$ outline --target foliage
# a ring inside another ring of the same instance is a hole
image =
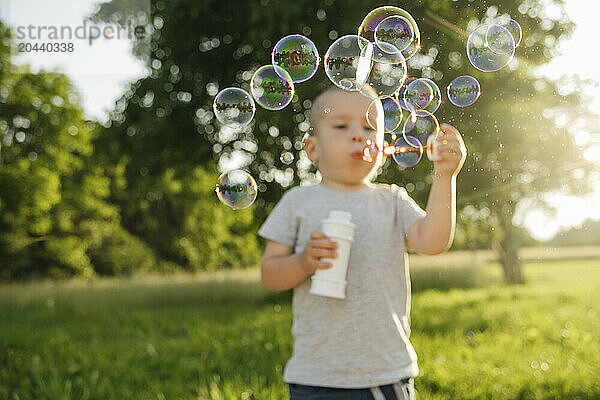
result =
[[[120,230],[118,209],[106,201],[109,193],[109,181],[99,166],[92,163],[90,157],[93,151],[92,141],[96,131],[95,125],[84,120],[77,93],[64,75],[50,72],[31,73],[27,67],[12,66],[8,58],[9,34],[4,26],[0,25],[2,32],[2,73],[0,77],[0,131],[2,139],[0,159],[0,279],[8,279],[41,276],[59,277],[76,275],[91,276],[95,274],[92,258],[94,248],[101,247],[105,239]]]
[[[259,243],[254,232],[287,187],[316,180],[315,168],[301,151],[311,99],[330,84],[321,68],[310,82],[297,85],[293,103],[279,113],[258,109],[251,125],[239,131],[222,130],[212,115],[212,100],[219,90],[229,85],[247,89],[254,69],[270,62],[270,50],[278,39],[293,32],[308,35],[323,53],[335,38],[354,32],[368,11],[387,2],[343,2],[332,0],[310,0],[295,4],[264,0],[244,3],[223,1],[153,0],[149,26],[150,56],[145,59],[149,76],[132,83],[115,105],[109,121],[102,126],[84,121],[76,94],[65,76],[53,73],[30,74],[26,67],[14,69],[8,58],[11,37],[3,26],[0,44],[0,161],[0,236],[1,279],[38,274],[56,276],[129,273],[135,270],[212,269],[254,265],[259,261]],[[423,46],[420,54],[409,61],[410,75],[434,78],[443,89],[456,75],[472,74],[482,83],[483,95],[471,108],[458,109],[445,102],[436,115],[440,121],[455,124],[463,134],[469,155],[458,180],[458,211],[457,245],[462,248],[492,247],[497,250],[508,281],[522,282],[518,253],[523,236],[512,220],[518,205],[540,199],[539,193],[559,190],[563,193],[586,193],[595,175],[573,140],[570,129],[593,129],[598,120],[589,116],[581,81],[566,78],[561,84],[537,77],[533,70],[553,57],[556,46],[572,28],[561,8],[562,1],[504,0],[495,5],[465,0],[449,2],[423,0],[392,3],[410,11],[420,25]],[[522,25],[525,35],[516,60],[499,73],[487,74],[476,71],[466,59],[464,30],[471,29],[486,18],[509,12]],[[217,203],[212,189],[220,172],[238,158],[258,181],[260,193],[254,208],[233,212]],[[431,183],[431,163],[424,159],[416,168],[402,170],[388,161],[377,180],[402,184],[424,208]],[[94,18],[102,19],[129,2],[102,4]],[[278,157],[284,151],[293,152],[296,162],[286,165]],[[138,47],[135,54],[146,57]]]
[[[229,268],[256,265],[259,256],[258,243],[248,227],[252,225],[251,211],[232,212],[219,204],[214,193],[217,172],[213,170],[209,173],[207,167],[178,163],[168,157],[169,148],[133,159],[130,152],[111,152],[111,148],[104,145],[99,124],[84,121],[78,95],[65,75],[51,72],[31,73],[28,68],[11,65],[9,57],[10,33],[0,24],[3,31],[1,52],[0,109],[0,227],[0,280],[48,276],[55,277],[125,274],[150,270],[199,269]],[[160,171],[145,169],[138,165],[154,159],[163,159],[165,168]],[[127,173],[137,174],[140,180],[128,179]],[[115,155],[115,163],[109,162],[109,155]],[[143,145],[153,140],[139,141]]]
[[[312,99],[330,84],[321,68],[310,82],[297,85],[293,102],[285,109],[276,113],[258,108],[252,125],[238,131],[222,130],[211,113],[213,97],[225,86],[239,86],[248,90],[251,75],[259,66],[270,63],[270,50],[278,39],[291,33],[302,33],[309,36],[323,53],[335,38],[355,32],[363,18],[371,9],[389,2],[340,2],[333,0],[312,0],[299,3],[284,3],[267,0],[244,3],[179,0],[153,3],[152,52],[146,63],[151,72],[148,78],[136,82],[118,103],[111,124],[102,137],[117,155],[126,154],[130,160],[126,167],[127,187],[150,191],[160,180],[139,175],[142,168],[157,178],[173,167],[182,174],[190,174],[193,166],[219,164],[223,169],[230,159],[239,159],[259,181],[259,200],[253,210],[258,224],[287,187],[315,179],[315,169],[302,152],[301,138],[307,129],[306,120]],[[392,2],[410,11],[421,27],[423,49],[420,54],[409,61],[409,75],[434,78],[443,89],[456,75],[473,74],[482,83],[483,95],[473,107],[459,109],[446,102],[436,114],[440,121],[455,124],[464,135],[469,155],[458,181],[459,219],[465,242],[479,242],[476,246],[495,244],[510,281],[522,281],[518,263],[519,234],[514,232],[513,216],[520,201],[538,199],[538,193],[556,190],[581,193],[589,189],[591,165],[583,159],[565,125],[594,125],[582,114],[574,111],[586,107],[577,92],[534,75],[533,69],[553,58],[555,45],[573,28],[562,12],[561,2],[504,0],[494,5],[466,0]],[[472,67],[465,56],[466,36],[456,32],[473,28],[485,18],[509,12],[523,27],[524,39],[517,51],[518,57],[508,68],[496,73],[481,73]],[[415,168],[401,170],[388,161],[378,181],[405,184],[419,204],[425,206],[431,180],[431,163],[424,160]],[[147,218],[148,213],[137,208],[138,196],[118,198],[125,211],[124,223],[128,229],[145,238],[150,234],[134,225]],[[279,154],[291,150],[296,160],[291,166],[281,162]],[[442,20],[455,25],[458,29],[448,30]],[[179,201],[165,193],[165,203]],[[479,227],[472,230],[469,218]],[[169,259],[178,259],[165,249]],[[564,122],[557,127],[556,118]]]

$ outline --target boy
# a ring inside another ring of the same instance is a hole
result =
[[[378,167],[380,161],[368,162],[362,159],[362,151],[368,139],[382,144],[384,132],[371,129],[364,115],[371,101],[357,92],[348,92],[332,87],[316,98],[311,110],[310,123],[314,130],[305,142],[305,150],[309,159],[317,163],[322,179],[320,184],[293,188],[287,191],[259,230],[259,234],[268,240],[261,266],[263,286],[272,291],[294,289],[292,304],[294,316],[292,331],[294,342],[293,354],[284,371],[284,380],[289,386],[290,400],[414,399],[413,378],[418,375],[415,351],[409,341],[410,282],[407,263],[406,248],[424,254],[440,254],[449,248],[453,240],[455,220],[455,180],[467,154],[459,132],[445,123],[437,139],[441,157],[434,164],[434,176],[426,213],[408,196],[406,190],[395,185],[372,184],[369,180]],[[336,243],[319,231],[321,222],[332,209],[350,212],[356,227],[348,264],[346,298],[342,300],[310,294],[311,277],[317,269],[330,269],[331,263],[325,260],[336,258]]]

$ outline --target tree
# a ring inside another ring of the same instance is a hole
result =
[[[107,147],[126,161],[127,187],[138,193],[148,192],[168,169],[185,176],[197,165],[214,165],[239,156],[259,182],[260,196],[253,210],[256,221],[261,221],[286,187],[314,178],[314,169],[302,154],[302,137],[307,128],[306,117],[313,98],[329,83],[321,69],[312,81],[298,85],[292,103],[279,113],[258,109],[253,123],[240,131],[223,130],[216,122],[211,112],[213,98],[223,87],[236,86],[248,89],[252,74],[259,66],[270,63],[270,51],[278,39],[291,33],[301,33],[310,37],[323,54],[334,38],[355,32],[363,17],[372,9],[386,3],[345,2],[310,0],[301,3],[209,1],[176,0],[168,3],[160,1],[152,4],[151,54],[146,63],[151,71],[149,77],[136,82],[117,104],[112,125],[103,135]],[[584,160],[567,131],[556,127],[555,112],[585,121],[585,116],[571,112],[582,102],[578,93],[566,91],[555,83],[532,75],[532,68],[551,60],[555,46],[572,27],[561,12],[562,0],[551,3],[557,15],[546,14],[548,2],[505,0],[493,6],[467,0],[448,2],[423,0],[395,3],[411,12],[419,24],[422,35],[422,54],[409,61],[409,75],[434,78],[443,89],[456,75],[471,74],[480,79],[484,94],[475,105],[466,109],[458,109],[446,103],[436,114],[438,119],[455,124],[463,133],[470,154],[459,179],[459,212],[471,206],[482,216],[477,236],[487,236],[497,251],[508,282],[523,282],[518,251],[520,245],[512,218],[518,204],[536,197],[538,193],[559,189],[574,192],[587,190],[592,165]],[[457,32],[478,25],[485,17],[509,13],[519,21],[524,31],[523,43],[518,50],[518,59],[508,68],[493,74],[481,73],[471,67],[465,56],[466,37]],[[412,196],[424,206],[431,181],[431,164],[424,160],[415,168],[400,170],[388,161],[379,179],[384,182],[413,183]],[[128,197],[113,190],[115,200],[123,207],[126,227],[158,244],[151,232],[169,230],[165,220],[150,231],[143,223],[148,215],[136,203],[140,197]],[[284,150],[295,154],[295,162],[289,165],[278,157]],[[160,245],[163,256],[177,259],[171,245]],[[169,195],[163,201],[173,205],[181,200]],[[443,20],[451,22],[460,29],[448,29]],[[154,179],[141,175],[140,171],[148,171]]]
[[[533,2],[502,2],[500,11],[494,5],[473,13],[472,9],[462,9],[459,3],[441,3],[425,12],[426,18],[439,21],[439,16],[447,20],[458,20],[461,14],[468,20],[476,15],[492,15],[496,12],[519,10],[520,14],[517,18],[524,28],[523,45],[519,47],[517,60],[509,69],[493,74],[475,73],[466,60],[460,66],[442,58],[432,64],[433,70],[448,71],[457,70],[454,74],[446,73],[441,82],[449,82],[453,77],[468,73],[476,75],[482,85],[483,95],[474,106],[464,110],[453,108],[442,109],[437,117],[456,124],[465,135],[469,156],[459,180],[460,208],[464,213],[466,207],[472,207],[482,212],[481,231],[490,233],[492,246],[497,253],[507,281],[513,283],[524,282],[518,253],[522,236],[512,221],[518,204],[532,199],[539,200],[540,193],[556,190],[566,193],[583,193],[590,188],[593,165],[583,158],[582,152],[575,146],[572,135],[565,129],[557,126],[556,118],[566,118],[574,125],[593,125],[594,118],[574,112],[584,108],[585,98],[575,93],[576,81],[569,90],[545,79],[534,77],[532,68],[552,58],[552,47],[570,26],[564,22],[564,15],[553,21],[544,14],[543,4]],[[465,44],[457,36],[446,34],[444,48],[450,55],[453,50],[459,53]],[[444,34],[444,29],[436,25],[436,30]]]
[[[133,260],[138,268],[150,268],[153,263],[152,251],[120,227],[118,208],[106,201],[109,194],[109,181],[99,165],[93,164],[90,159],[93,150],[92,140],[97,130],[95,124],[84,121],[78,95],[65,75],[49,72],[31,73],[28,68],[11,65],[9,58],[10,35],[8,29],[0,23],[0,137],[2,146],[0,152],[0,279],[26,278],[34,276],[62,277],[75,275],[90,276],[100,273],[113,273],[130,267],[126,261]],[[127,257],[110,260],[110,254],[121,251],[127,249]]]

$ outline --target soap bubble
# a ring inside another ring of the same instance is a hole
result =
[[[404,109],[410,111],[410,110],[409,106],[405,103],[404,98],[404,94],[406,90],[407,86],[417,79],[418,78],[412,77],[410,77],[405,80],[403,84],[400,88],[396,93],[395,96],[400,106]]]
[[[247,172],[243,170],[237,169],[224,173],[219,176],[215,189],[217,196],[221,202],[235,210],[247,208],[255,201],[257,194],[257,185],[253,177]]]
[[[497,24],[493,24],[488,27],[486,34],[486,42],[489,49],[493,52],[497,54],[507,54],[514,51],[515,47],[515,42],[511,33],[505,28]]]
[[[346,35],[334,41],[327,51],[324,57],[324,68],[327,75],[334,84],[342,89],[349,91],[359,91],[366,82],[372,67],[372,63],[373,45],[365,39],[355,35]]]
[[[394,48],[401,51],[406,49],[414,39],[414,33],[411,24],[405,17],[397,15],[393,15],[382,20],[375,29],[375,42],[379,47],[387,52],[394,53]]]
[[[294,83],[298,83],[306,81],[312,77],[316,72],[320,63],[320,57],[317,49],[313,42],[305,36],[299,35],[288,35],[277,42],[274,48],[271,56],[273,65],[280,66],[288,72]]]
[[[427,83],[421,79],[417,79],[408,86],[405,91],[404,96],[404,101],[407,106],[410,110],[420,110],[424,109],[430,105],[433,99],[434,93],[433,88]]]
[[[402,137],[397,140],[394,145],[397,150],[393,156],[394,160],[399,166],[404,167],[411,167],[417,164],[420,160],[423,153],[423,147],[420,141],[416,138],[412,136],[408,136],[406,137]]]
[[[267,110],[280,110],[284,108],[291,102],[294,92],[294,84],[290,76],[287,71],[280,67],[275,65],[266,65],[259,68],[252,77],[250,85],[252,94],[257,103]]]
[[[365,84],[359,92],[369,98],[377,97],[381,98],[391,96],[398,91],[406,79],[407,73],[406,63],[402,55],[398,53],[398,58],[396,58],[394,63],[386,62],[374,61],[372,67]]]
[[[405,57],[405,61],[411,58],[414,54],[419,51],[420,47],[420,43],[418,46],[415,41],[412,41],[406,49],[401,52],[401,54]]]
[[[236,129],[244,126],[251,122],[255,112],[255,103],[251,96],[245,91],[239,88],[229,87],[219,92],[215,98],[213,104],[213,109],[215,116],[220,123],[226,126]]]
[[[419,78],[410,83],[406,88],[404,95],[404,102],[410,111],[418,116],[426,116],[435,112],[439,107],[441,103],[441,93],[439,88],[436,83],[426,78]]]
[[[426,143],[429,136],[434,135],[436,138],[439,133],[440,127],[437,118],[432,114],[429,113],[424,116],[418,116],[412,115],[404,119],[400,128],[396,129],[393,133],[399,133],[401,137],[405,137],[412,136],[418,139],[422,143]]]
[[[391,6],[383,6],[373,10],[365,17],[360,26],[358,32],[359,35],[374,44],[374,53],[373,58],[375,61],[388,62],[388,59],[396,57],[396,53],[400,53],[407,60],[413,56],[420,48],[420,33],[415,20],[408,12],[400,8]],[[401,17],[409,22],[413,35],[412,39],[404,49],[399,49],[395,46],[393,46],[386,42],[384,46],[380,47],[376,42],[375,32],[380,23],[388,17]]]
[[[479,70],[485,72],[491,72],[500,70],[508,64],[512,59],[514,55],[515,49],[505,54],[499,54],[494,52],[487,46],[486,35],[490,25],[481,25],[469,36],[467,44],[467,55],[472,65]]]
[[[366,116],[368,123],[373,129],[377,130],[377,103],[380,101],[383,107],[384,119],[384,132],[390,132],[395,130],[400,124],[402,120],[402,114],[401,107],[395,99],[391,97],[387,97],[380,100],[374,100],[367,109]]]
[[[518,23],[518,22],[513,19],[510,19],[509,21],[501,25],[509,31],[513,37],[513,39],[515,43],[515,47],[518,47],[520,45],[522,37],[522,31],[521,27]]]
[[[453,104],[459,107],[464,107],[472,105],[477,100],[481,94],[481,90],[479,82],[474,77],[468,76],[461,76],[454,79],[447,87],[447,93],[449,101]]]

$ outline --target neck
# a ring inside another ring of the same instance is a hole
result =
[[[350,183],[346,183],[334,181],[323,177],[321,181],[321,184],[329,188],[338,190],[343,191],[354,191],[366,189],[371,186],[366,182]]]

